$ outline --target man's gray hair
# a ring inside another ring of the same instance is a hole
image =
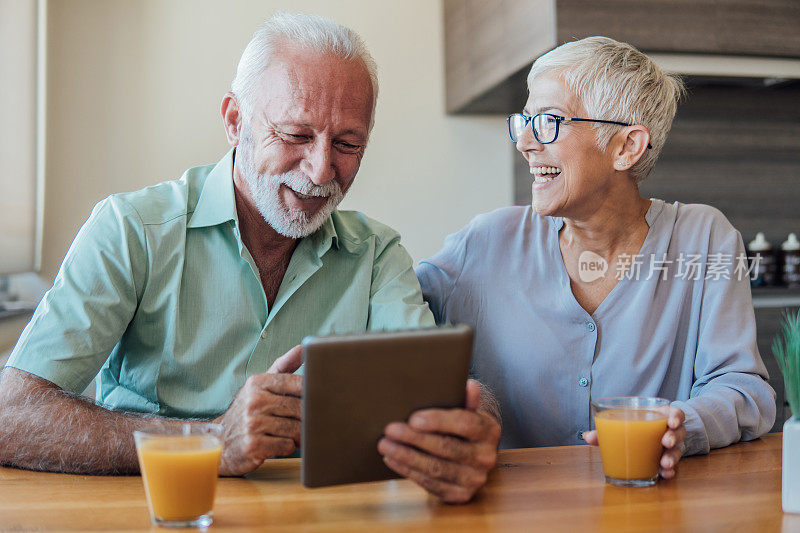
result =
[[[652,148],[645,151],[637,163],[631,167],[631,173],[637,183],[641,182],[653,168],[666,140],[677,108],[677,104],[684,92],[684,85],[679,76],[664,71],[650,58],[632,46],[606,37],[596,36],[564,44],[541,56],[534,62],[527,79],[529,91],[532,82],[536,77],[546,73],[554,73],[562,76],[566,84],[582,102],[589,118],[618,121],[644,125],[650,131]],[[596,123],[594,127],[597,131],[597,144],[602,150],[606,149],[614,133],[619,132],[619,126]]]
[[[231,84],[231,90],[236,96],[245,119],[249,118],[261,75],[267,67],[279,45],[286,44],[309,49],[325,54],[330,54],[346,60],[360,60],[364,65],[370,77],[373,96],[372,114],[369,127],[371,130],[373,124],[378,92],[377,67],[363,40],[356,32],[329,19],[315,15],[276,12],[256,31],[244,51],[238,63],[236,74]]]

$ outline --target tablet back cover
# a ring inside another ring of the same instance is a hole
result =
[[[464,407],[473,336],[472,331],[467,325],[398,332],[311,338],[304,341],[304,380],[302,426],[302,483],[309,487],[389,479],[400,477],[386,466],[377,450],[377,444],[386,425],[393,421],[406,421],[415,410],[432,407],[449,408]]]

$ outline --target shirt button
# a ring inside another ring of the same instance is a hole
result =
[[[577,431],[576,433],[576,437],[578,440],[583,442],[584,441],[582,436],[583,432],[584,431]]]
[[[267,335],[266,331],[262,331],[261,335],[260,335],[262,339],[266,339]]]
[[[596,328],[595,324],[592,322],[586,322],[587,329],[591,332],[594,332]]]
[[[578,382],[578,383],[581,387],[585,387],[588,386],[589,382],[589,379],[585,377],[581,377]]]

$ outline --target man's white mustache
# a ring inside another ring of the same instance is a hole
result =
[[[334,180],[328,182],[322,185],[315,184],[303,173],[299,171],[289,171],[279,176],[279,182],[286,185],[293,190],[302,194],[306,195],[326,197],[331,196],[335,197],[341,194],[341,189],[338,183]]]

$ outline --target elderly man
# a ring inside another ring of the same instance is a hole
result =
[[[277,13],[257,32],[242,55],[232,87],[220,105],[226,136],[233,149],[216,165],[192,168],[179,179],[131,193],[114,195],[98,204],[72,244],[55,281],[20,338],[0,378],[0,463],[26,468],[79,473],[121,473],[138,471],[131,431],[147,424],[175,424],[179,418],[214,419],[226,428],[221,475],[241,475],[256,469],[267,457],[290,454],[300,447],[300,401],[303,377],[292,374],[301,364],[300,340],[307,334],[421,327],[434,323],[397,233],[359,213],[335,211],[357,174],[373,121],[378,86],[374,63],[357,34],[325,18]],[[500,428],[476,382],[467,383],[468,409],[419,411],[406,422],[390,423],[377,447],[391,468],[449,502],[467,502],[482,485],[495,461]],[[97,405],[76,395],[97,375]]]

